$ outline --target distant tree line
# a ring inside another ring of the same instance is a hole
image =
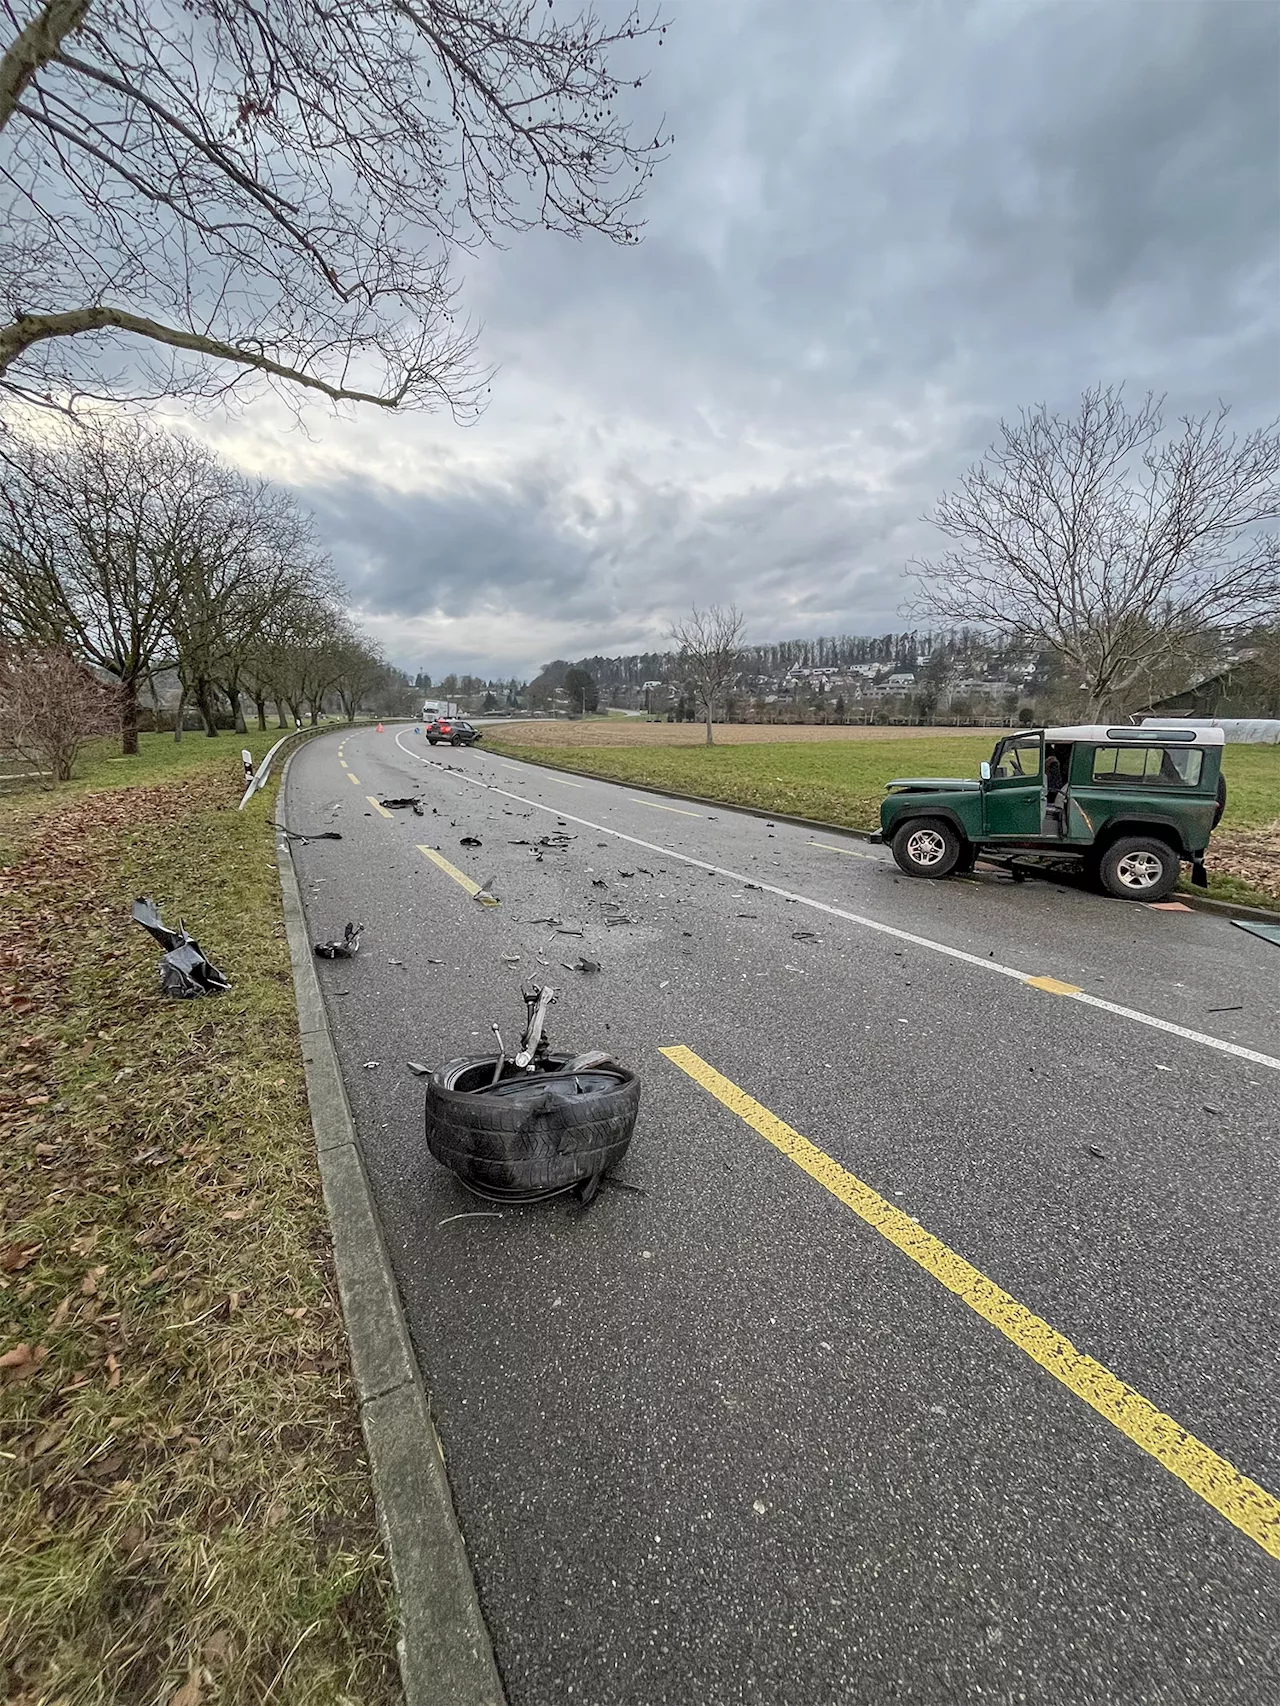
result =
[[[46,674],[53,654],[63,654],[113,686],[124,753],[136,753],[143,695],[162,676],[177,678],[174,735],[181,739],[186,708],[193,708],[208,734],[223,717],[243,732],[249,714],[265,729],[270,706],[281,728],[306,718],[315,723],[329,701],[350,718],[375,693],[409,695],[409,686],[344,613],[338,582],[316,542],[311,519],[289,494],[234,470],[194,438],[117,417],[96,416],[64,428],[42,419],[37,430],[9,430],[0,439],[0,635],[11,676],[25,655]]]

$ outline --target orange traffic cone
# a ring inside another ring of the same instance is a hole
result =
[[[380,721],[377,725],[377,732],[384,732],[382,723]]]

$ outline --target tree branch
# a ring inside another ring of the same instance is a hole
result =
[[[0,58],[0,130],[4,129],[25,90],[40,69],[58,54],[65,37],[80,27],[88,10],[90,0],[47,0],[46,4],[18,35]]]
[[[315,390],[335,401],[363,402],[394,411],[412,390],[416,375],[408,372],[395,392],[378,394],[332,384],[302,370],[273,360],[261,353],[195,332],[171,327],[141,315],[106,305],[100,305],[50,314],[25,314],[6,326],[0,326],[0,379],[14,361],[39,342],[104,330],[121,330],[168,346],[230,362]]]

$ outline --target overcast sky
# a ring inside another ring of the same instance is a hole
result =
[[[531,235],[465,262],[463,302],[482,327],[481,354],[499,368],[485,417],[465,430],[441,418],[308,413],[304,433],[270,405],[216,431],[239,461],[291,482],[316,513],[360,619],[406,668],[528,676],[550,657],[648,650],[691,601],[738,602],[753,640],[900,627],[904,563],[938,544],[922,515],[989,442],[999,418],[1040,399],[1066,408],[1096,380],[1167,392],[1174,413],[1230,402],[1241,427],[1273,417],[1280,394],[1280,11],[1271,0],[1070,0],[1042,5],[1000,0],[678,0],[635,109],[641,128],[663,111],[676,139],[650,190],[639,249]]]

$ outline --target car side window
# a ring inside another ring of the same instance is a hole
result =
[[[1034,779],[1040,777],[1041,745],[1039,739],[1008,742],[999,752],[992,770],[992,777],[1002,779],[1017,778]]]
[[[1203,763],[1203,752],[1195,748],[1114,746],[1096,748],[1091,778],[1096,782],[1143,786],[1197,786],[1200,780]]]

